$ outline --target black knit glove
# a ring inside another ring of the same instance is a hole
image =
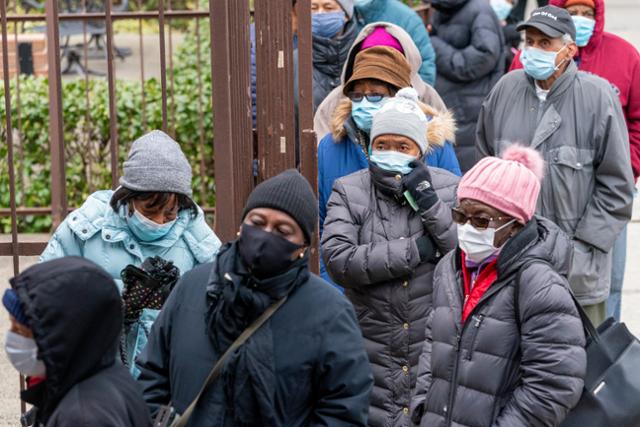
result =
[[[415,200],[420,211],[424,211],[428,210],[436,204],[439,199],[432,185],[432,179],[427,165],[421,160],[415,160],[409,164],[413,169],[411,172],[403,177],[403,184],[405,189],[408,190],[411,195]]]
[[[424,235],[416,239],[416,243],[418,250],[421,262],[429,262],[437,259],[438,254],[438,250],[435,243],[429,235]]]

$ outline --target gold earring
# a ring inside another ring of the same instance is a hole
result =
[[[236,234],[237,237],[240,237],[240,232],[239,230]]]
[[[301,252],[303,253],[300,253],[299,257],[300,259],[304,258],[305,254],[305,252]]]

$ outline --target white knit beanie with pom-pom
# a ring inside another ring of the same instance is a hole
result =
[[[464,175],[460,182],[457,195],[459,200],[466,199],[471,199],[481,202],[515,218],[519,223],[526,224],[534,215],[544,173],[544,161],[541,155],[533,149],[514,144],[505,150],[500,158],[496,157],[487,157],[478,162],[475,166]]]
[[[404,136],[414,141],[420,149],[422,154],[426,153],[428,148],[427,133],[427,128],[428,124],[427,119],[419,104],[419,100],[417,91],[410,87],[399,90],[395,97],[389,99],[374,116],[370,136],[372,144],[378,136],[390,134]]]

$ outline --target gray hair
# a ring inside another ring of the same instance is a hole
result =
[[[568,44],[574,43],[574,41],[570,34],[566,33],[562,35],[562,41],[565,46],[570,45]]]

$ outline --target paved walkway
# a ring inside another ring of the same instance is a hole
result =
[[[638,261],[640,257],[640,201],[636,199],[636,206],[634,210],[634,216],[639,222],[633,223],[629,226],[629,243],[622,313],[623,319],[635,335],[640,336],[640,277],[640,265]],[[640,0],[607,0],[606,28],[631,42],[640,49],[640,28],[637,24],[640,20]],[[18,377],[7,361],[4,351],[0,348],[0,426],[18,426],[17,418],[20,410],[20,404],[18,398],[19,388]],[[139,60],[136,52],[133,57],[122,63],[117,64],[117,73],[120,78],[139,78]],[[11,258],[5,257],[0,259],[0,292],[4,292],[8,278],[13,276]],[[154,52],[153,47],[145,48],[145,67],[148,63],[149,75],[156,75],[159,69],[157,57],[157,45]],[[4,343],[4,333],[8,326],[8,319],[4,310],[0,308],[0,336]],[[116,42],[135,48],[138,39],[134,36],[124,36]],[[36,257],[21,258],[21,269],[36,262]],[[145,45],[153,45],[153,40],[145,40]],[[1,235],[0,239],[5,242],[8,236]],[[616,59],[612,58],[612,65]]]

